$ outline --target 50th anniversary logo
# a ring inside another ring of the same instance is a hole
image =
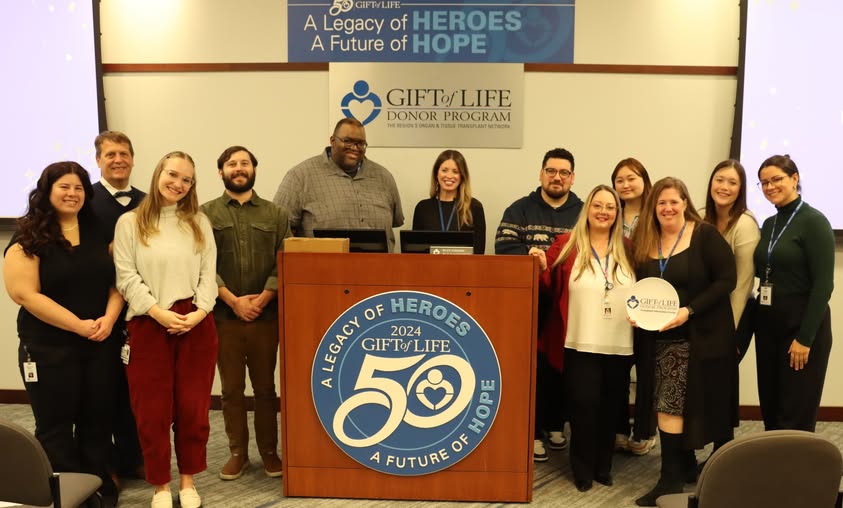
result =
[[[384,473],[398,475],[423,475],[446,469],[469,455],[489,432],[499,408],[501,381],[498,359],[488,336],[471,316],[452,302],[428,293],[409,291],[380,293],[357,303],[338,317],[324,335],[315,355],[311,376],[314,405],[321,423],[332,440],[347,454],[362,465]]]

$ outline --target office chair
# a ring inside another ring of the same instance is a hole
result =
[[[100,500],[96,490],[103,484],[99,476],[82,473],[54,473],[46,453],[35,437],[24,428],[10,422],[0,420],[0,449],[2,453],[0,460],[0,501],[39,506],[52,506],[56,508],[76,508],[90,499],[95,499],[98,506]]]
[[[695,492],[691,494],[674,494],[660,497],[657,501],[657,506],[663,508],[754,508],[766,507],[831,508],[835,506],[843,470],[843,459],[840,451],[833,443],[814,433],[791,430],[776,430],[741,436],[721,447],[707,461],[699,477]]]

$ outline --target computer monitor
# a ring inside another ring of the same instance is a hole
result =
[[[399,232],[402,253],[426,253],[467,254],[472,254],[474,245],[474,232],[470,231],[435,231],[403,230]]]
[[[313,229],[314,237],[321,238],[348,238],[350,243],[349,248],[349,252],[384,253],[389,252],[389,246],[385,230],[381,229]]]

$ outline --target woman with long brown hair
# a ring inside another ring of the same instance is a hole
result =
[[[416,205],[413,217],[413,230],[438,231],[474,231],[474,254],[484,254],[486,229],[484,212],[482,204],[472,196],[468,165],[463,155],[457,150],[445,150],[437,158],[433,165],[430,186],[430,198],[421,201]]]
[[[180,475],[180,503],[183,508],[199,508],[201,499],[195,489],[193,475],[206,469],[206,447],[210,429],[208,415],[217,351],[217,338],[214,319],[206,317],[213,309],[218,291],[216,280],[216,249],[210,222],[199,210],[195,182],[195,170],[192,158],[184,152],[171,152],[162,158],[154,171],[149,193],[137,209],[121,216],[115,230],[114,257],[117,274],[117,288],[127,301],[127,374],[132,408],[136,417],[148,482],[155,487],[152,508],[170,508],[173,502],[170,492],[170,427],[174,430],[175,448]]]
[[[27,213],[17,220],[18,228],[6,250],[3,271],[6,289],[13,301],[21,306],[16,323],[20,340],[18,363],[35,419],[35,434],[45,451],[54,470],[61,472],[85,472],[99,475],[104,482],[100,492],[109,504],[117,503],[117,489],[108,472],[112,415],[116,395],[115,388],[119,374],[119,337],[111,332],[124,302],[114,287],[114,266],[108,251],[108,241],[102,234],[90,207],[93,191],[87,171],[76,162],[55,162],[45,168],[30,195]]]
[[[694,451],[710,442],[726,439],[731,433],[736,401],[731,395],[737,361],[734,328],[728,296],[735,286],[736,274],[734,257],[727,243],[714,227],[704,222],[695,209],[685,185],[680,179],[667,177],[656,182],[642,212],[638,227],[633,237],[633,255],[637,278],[659,277],[670,283],[678,294],[680,307],[675,317],[657,331],[639,330],[642,344],[648,345],[653,355],[655,369],[638,373],[654,390],[649,393],[639,390],[641,397],[636,403],[655,406],[662,451],[661,477],[655,487],[635,502],[640,506],[655,506],[658,496],[681,492],[685,481],[695,479],[697,466]]]

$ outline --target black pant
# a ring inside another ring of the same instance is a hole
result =
[[[115,382],[119,363],[114,361],[111,343],[79,342],[63,345],[22,343],[19,348],[19,364],[22,377],[31,402],[36,427],[35,434],[45,451],[54,470],[58,472],[84,472],[98,475],[110,484],[108,468]],[[37,382],[26,382],[22,365],[28,358],[36,364]]]
[[[545,354],[538,353],[536,370],[535,439],[543,438],[544,431],[562,431],[565,419],[563,380],[563,375],[549,363]]]
[[[566,360],[565,376],[566,396],[570,410],[571,437],[570,446],[570,459],[575,481],[592,481],[596,475],[606,475],[610,473],[614,448],[615,430],[619,406],[618,401],[628,393],[623,383],[629,368],[629,356],[624,356],[581,352],[565,348]]]
[[[128,384],[124,368],[120,364],[115,381],[115,396],[113,422],[113,444],[110,468],[121,476],[134,477],[137,468],[143,464],[143,460],[138,437],[136,422],[131,408]]]
[[[774,294],[772,306],[759,306],[756,336],[757,375],[760,406],[766,430],[787,429],[814,431],[824,383],[832,342],[830,312],[827,307],[810,350],[808,361],[803,370],[797,371],[789,366],[789,356],[787,352],[798,332],[807,298],[802,296],[778,296]]]

